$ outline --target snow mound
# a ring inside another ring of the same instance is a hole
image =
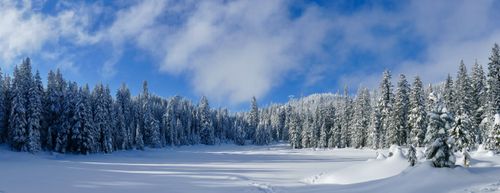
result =
[[[384,154],[377,152],[377,155],[376,160],[382,160],[386,159],[386,156]]]
[[[417,149],[416,154],[417,159],[420,160],[425,158],[425,154],[423,150],[421,149]]]
[[[334,171],[326,173],[321,173],[315,176],[309,177],[302,181],[308,184],[351,184],[365,182],[380,179],[387,178],[398,174],[402,172],[409,165],[407,161],[403,155],[401,148],[395,148],[391,151],[393,155],[386,159],[382,158],[383,154],[379,153],[377,159],[357,164]]]
[[[495,155],[494,151],[488,150],[483,146],[485,145],[479,145],[478,150],[477,148],[477,152],[476,150],[472,155],[476,157],[494,157]]]

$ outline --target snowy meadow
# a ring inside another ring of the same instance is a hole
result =
[[[403,154],[405,150],[393,149],[393,156],[388,157],[389,150],[378,151],[367,149],[292,149],[286,144],[265,146],[252,146],[220,145],[210,146],[200,145],[161,149],[147,149],[143,151],[119,151],[112,154],[95,154],[86,156],[39,152],[35,155],[10,151],[3,147],[0,151],[0,168],[3,176],[0,181],[0,191],[7,193],[28,192],[99,192],[167,192],[171,193],[226,192],[262,193],[315,192],[451,192],[455,193],[470,192],[500,192],[500,156],[494,155],[487,151],[471,152],[473,160],[470,167],[466,168],[460,166],[453,168],[433,168],[422,159],[415,167],[411,167]]]

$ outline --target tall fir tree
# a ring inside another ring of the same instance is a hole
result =
[[[471,83],[472,91],[471,96],[472,94],[472,108],[471,110],[474,117],[475,124],[478,128],[476,139],[477,143],[483,143],[483,139],[485,135],[487,135],[485,130],[481,123],[486,116],[487,103],[486,86],[486,78],[482,66],[477,63],[477,60],[473,67],[472,72]]]
[[[12,93],[13,97],[9,124],[9,139],[10,145],[13,150],[20,151],[28,151],[28,143],[27,122],[26,118],[27,110],[26,104],[27,102],[23,94],[23,87],[22,74],[17,66],[16,66],[14,70],[14,76],[12,89]]]
[[[251,102],[251,108],[248,117],[248,121],[249,125],[247,133],[248,135],[247,139],[255,139],[256,132],[255,134],[255,132],[259,123],[259,111],[257,102],[255,97],[252,97]]]
[[[344,148],[345,147],[350,147],[351,145],[351,135],[352,129],[351,131],[352,109],[352,101],[349,95],[347,86],[345,86],[344,89],[344,93],[342,103],[342,112],[340,115],[340,125],[339,123],[340,129],[340,147]]]
[[[408,119],[409,109],[409,86],[407,81],[405,75],[401,74],[398,83],[395,98],[394,108],[392,117],[394,122],[392,123],[393,125],[389,131],[388,136],[389,143],[394,144],[400,145],[404,145],[407,143],[407,139],[409,135]]]
[[[410,107],[409,118],[408,122],[410,130],[409,143],[416,147],[422,147],[424,144],[425,135],[426,131],[427,123],[426,119],[427,115],[425,108],[425,100],[423,88],[422,83],[418,75],[414,80],[411,91],[410,98]]]
[[[5,95],[6,97],[5,93],[8,92],[4,86],[4,79],[0,68],[0,144],[5,143],[6,139],[6,133],[8,125],[8,122],[3,121],[6,119],[7,119],[6,102]]]
[[[454,114],[455,112],[455,104],[456,100],[455,91],[455,86],[452,78],[450,74],[448,74],[444,87],[442,101],[443,99],[444,106],[447,110],[450,113]]]
[[[91,153],[95,142],[92,133],[93,129],[93,121],[91,109],[91,101],[90,103],[91,98],[89,89],[87,85],[82,88],[80,88],[78,93],[76,97],[76,103],[74,117],[75,122],[72,128],[72,140],[75,145],[73,148],[73,151],[78,153],[87,154]]]
[[[353,138],[353,147],[360,148],[367,146],[368,142],[368,133],[367,129],[369,128],[370,123],[371,111],[370,94],[368,89],[364,88],[360,88],[356,97],[356,100],[354,104],[354,114],[353,118],[354,124],[354,130],[355,134]]]
[[[391,81],[391,76],[390,71],[386,70],[383,74],[383,78],[380,87],[380,94],[378,103],[378,107],[380,111],[380,118],[381,122],[380,129],[380,136],[379,143],[384,143],[379,147],[388,147],[390,144],[390,140],[387,140],[387,134],[388,130],[392,123],[391,120],[391,116],[392,116],[394,96],[392,90],[393,87]],[[394,128],[396,127],[391,127]]]
[[[489,58],[488,69],[489,71],[487,77],[487,86],[489,105],[489,114],[492,115],[496,115],[494,114],[500,113],[500,48],[498,44],[494,44]]]
[[[453,131],[452,135],[455,140],[456,144],[455,145],[459,150],[471,148],[475,143],[475,136],[478,132],[477,127],[474,121],[472,111],[473,106],[472,93],[472,89],[470,79],[469,79],[466,67],[462,60],[459,66],[459,70],[457,76],[455,84],[455,89],[456,101],[454,102],[455,106],[455,121],[456,125],[453,127]]]
[[[211,114],[209,105],[208,100],[205,96],[203,96],[199,104],[198,110],[199,114],[200,126],[201,130],[200,131],[200,139],[202,144],[211,145],[215,144],[214,137],[214,129],[211,117]]]
[[[40,75],[38,71],[37,71],[30,86],[28,103],[29,101],[28,110],[28,120],[27,118],[28,134],[29,134],[28,139],[29,142],[28,149],[31,152],[36,152],[41,150],[41,135],[40,135],[42,116],[42,107],[43,87]]]

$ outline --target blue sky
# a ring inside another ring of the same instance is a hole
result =
[[[251,96],[256,96],[260,104],[288,101],[289,96],[302,96],[319,92],[335,92],[342,89],[345,84],[350,85],[352,93],[360,86],[377,87],[383,69],[390,69],[396,78],[398,73],[405,73],[410,79],[418,73],[427,83],[441,81],[449,73],[455,74],[459,62],[462,58],[470,67],[476,59],[481,64],[486,65],[489,51],[494,42],[500,42],[500,1],[488,0],[475,1],[463,0],[447,0],[441,1],[425,0],[403,1],[392,0],[370,1],[287,1],[283,0],[261,1],[231,1],[227,0],[193,1],[42,1],[0,1],[0,64],[4,72],[11,72],[14,65],[19,63],[23,57],[31,57],[35,68],[39,69],[44,77],[50,69],[60,68],[67,79],[92,85],[99,82],[107,83],[114,91],[122,83],[126,83],[136,95],[141,90],[142,80],[148,80],[152,92],[165,97],[180,95],[197,101],[201,95],[207,95],[213,107],[226,106],[234,110],[246,110]]]

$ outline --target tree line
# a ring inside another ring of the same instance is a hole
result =
[[[113,97],[108,85],[98,84],[91,90],[88,85],[80,86],[75,82],[64,79],[59,70],[48,72],[47,85],[43,85],[38,71],[33,73],[30,58],[25,59],[14,69],[12,77],[7,74],[0,78],[0,143],[7,143],[12,150],[33,152],[50,151],[85,154],[102,152],[109,153],[118,150],[138,149],[200,144],[210,145],[224,143],[265,145],[280,141],[290,143],[292,148],[386,148],[394,144],[402,146],[423,147],[445,141],[456,151],[473,150],[481,144],[489,150],[500,151],[500,49],[496,43],[492,49],[486,73],[476,61],[470,73],[461,61],[455,79],[451,75],[442,83],[425,87],[417,75],[410,83],[404,74],[399,75],[396,86],[392,84],[391,71],[385,71],[379,88],[374,90],[360,87],[356,95],[351,96],[346,86],[343,94],[322,93],[294,99],[284,104],[272,104],[260,109],[254,96],[249,111],[232,113],[223,108],[211,108],[206,97],[202,97],[198,104],[179,96],[164,98],[150,92],[146,80],[143,84],[143,91],[137,96],[132,96],[126,85],[122,84]]]

